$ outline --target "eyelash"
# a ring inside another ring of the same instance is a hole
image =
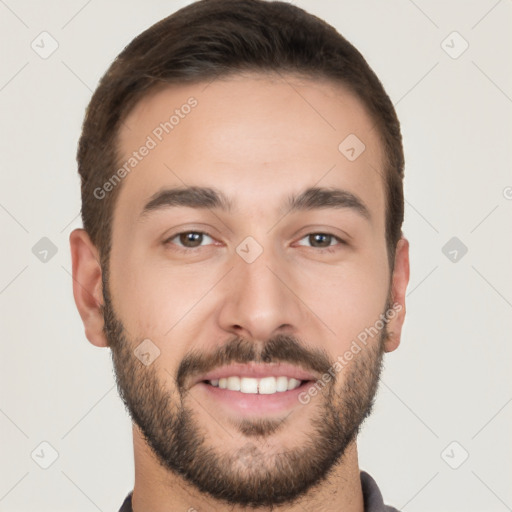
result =
[[[213,237],[206,232],[198,231],[185,231],[174,234],[163,242],[164,246],[171,245],[173,239],[177,239],[180,235],[191,234],[191,233],[196,234],[205,235],[213,239]],[[346,241],[337,236],[330,233],[324,232],[313,232],[305,235],[299,240],[302,240],[310,236],[320,235],[331,237],[341,245],[348,245]],[[184,247],[176,244],[172,244],[175,246],[173,250],[175,250],[179,252],[188,253],[205,246],[191,247]],[[323,252],[332,253],[336,251],[336,245],[332,246],[324,247],[310,247],[313,249],[317,249],[317,252],[325,253]]]

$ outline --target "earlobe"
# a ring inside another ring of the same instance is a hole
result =
[[[75,229],[69,237],[72,261],[73,293],[76,305],[83,322],[86,336],[91,343],[99,347],[107,347],[108,343],[103,331],[104,323],[102,309],[103,302],[102,279],[102,272],[98,252],[87,233],[84,229]]]
[[[403,237],[398,241],[396,250],[394,267],[391,286],[391,307],[395,314],[389,316],[390,319],[387,327],[389,335],[384,344],[384,348],[385,352],[390,352],[399,347],[402,329],[405,318],[406,308],[405,301],[406,291],[409,280],[410,269],[409,266],[409,241]]]

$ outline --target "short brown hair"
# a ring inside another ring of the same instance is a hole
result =
[[[118,56],[102,78],[87,108],[77,154],[78,169],[81,177],[82,217],[84,228],[99,251],[102,263],[107,268],[111,245],[111,230],[114,207],[121,186],[117,186],[99,201],[93,192],[103,185],[115,171],[119,161],[118,135],[122,122],[137,103],[153,89],[163,84],[196,83],[246,71],[290,73],[313,79],[328,79],[343,85],[356,94],[371,114],[378,130],[385,154],[386,222],[386,239],[390,268],[393,268],[396,245],[400,238],[404,212],[403,186],[404,160],[400,127],[393,105],[379,80],[358,50],[326,22],[287,2],[259,0],[201,0],[185,7],[155,24],[135,38]]]

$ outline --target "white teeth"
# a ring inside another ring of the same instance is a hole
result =
[[[276,390],[279,392],[287,391],[288,389],[288,378],[283,376],[276,378]]]
[[[250,393],[254,394],[258,393],[258,380],[254,378],[248,378],[244,377],[240,379],[240,391],[243,393]]]
[[[260,380],[258,388],[260,394],[272,394],[276,393],[277,389],[276,384],[276,378],[274,377],[268,377],[260,379]]]
[[[288,382],[288,390],[291,390],[296,388],[300,385],[301,381],[293,378],[290,378]]]
[[[249,394],[274,394],[277,392],[282,392],[295,389],[300,386],[301,381],[294,378],[289,378],[285,376],[273,377],[265,377],[260,379],[245,377],[230,376],[226,378],[214,379],[207,381],[213,386],[234,391],[238,391]]]
[[[241,389],[241,385],[240,378],[235,376],[227,378],[227,389],[235,391],[240,391]]]

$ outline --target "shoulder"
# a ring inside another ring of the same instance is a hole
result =
[[[360,471],[360,475],[363,494],[365,508],[365,512],[400,512],[399,510],[391,506],[385,505],[383,499],[380,489],[374,479],[366,471]]]
[[[133,512],[132,507],[131,498],[132,500],[132,493],[131,491],[125,499],[120,509],[119,508],[119,512]]]

